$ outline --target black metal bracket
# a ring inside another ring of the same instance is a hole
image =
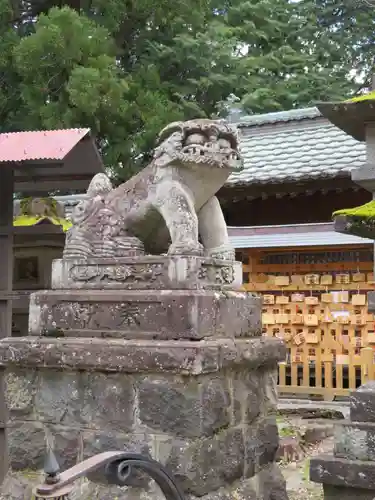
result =
[[[96,471],[103,470],[104,478],[107,484],[122,486],[128,486],[132,484],[134,478],[139,472],[145,473],[157,483],[167,500],[185,500],[184,495],[174,479],[172,474],[165,469],[160,463],[150,458],[141,455],[121,452],[104,452],[91,457],[64,471],[59,474],[54,466],[53,473],[54,480],[51,482],[48,471],[45,483],[35,488],[34,493],[36,499],[62,500],[67,499],[69,494],[72,490],[74,481],[82,477],[87,476]]]

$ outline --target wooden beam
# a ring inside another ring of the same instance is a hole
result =
[[[231,184],[225,184],[218,193],[218,197],[221,203],[233,203],[233,200],[237,201],[249,198],[257,199],[261,197],[263,193],[270,197],[282,194],[290,196],[293,193],[297,195],[305,195],[306,190],[317,192],[324,190],[330,192],[340,190],[352,190],[358,187],[353,181],[348,174],[333,178],[325,179],[305,179],[301,181],[295,182],[263,183]]]
[[[70,192],[74,190],[80,193],[86,191],[92,178],[87,176],[86,178],[76,179],[67,178],[65,179],[57,177],[55,180],[45,180],[41,177],[36,181],[30,181],[25,179],[20,181],[17,180],[15,184],[15,192],[19,192],[24,196],[32,196],[34,197],[43,196],[57,190]]]
[[[26,170],[23,170],[21,175],[15,177],[15,183],[32,182],[52,182],[59,181],[64,182],[64,181],[73,183],[76,181],[84,180],[83,181],[91,180],[93,177],[92,173],[86,174],[61,174],[57,173],[53,175],[52,174],[46,175],[42,172],[35,174],[37,175],[28,174]]]

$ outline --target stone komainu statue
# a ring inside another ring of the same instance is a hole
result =
[[[215,195],[224,184],[231,173],[242,169],[242,161],[238,151],[237,131],[223,121],[202,119],[173,123],[162,130],[150,164],[127,182],[114,189],[108,177],[101,173],[93,178],[87,192],[86,198],[77,205],[72,215],[73,227],[68,231],[63,258],[78,257],[119,257],[147,253],[158,254],[167,252],[171,255],[202,255],[222,259],[234,259],[234,251],[229,243],[226,225],[219,202]]]

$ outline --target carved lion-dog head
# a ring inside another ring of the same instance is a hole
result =
[[[237,129],[233,127],[223,120],[196,119],[184,122],[173,122],[161,131],[158,138],[158,145],[155,149],[154,154],[154,161],[157,166],[166,166],[177,161],[182,164],[187,166],[192,165],[201,165],[216,168],[227,169],[231,171],[239,171],[243,169],[243,162],[238,149],[238,136]]]

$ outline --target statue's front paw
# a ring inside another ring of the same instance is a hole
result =
[[[198,242],[186,241],[188,242],[180,242],[171,244],[168,251],[168,255],[184,255],[203,256],[204,252],[203,246]]]
[[[235,259],[235,252],[234,248],[229,245],[222,245],[222,246],[210,249],[207,251],[209,257],[212,258],[220,260],[227,260],[234,261]]]

